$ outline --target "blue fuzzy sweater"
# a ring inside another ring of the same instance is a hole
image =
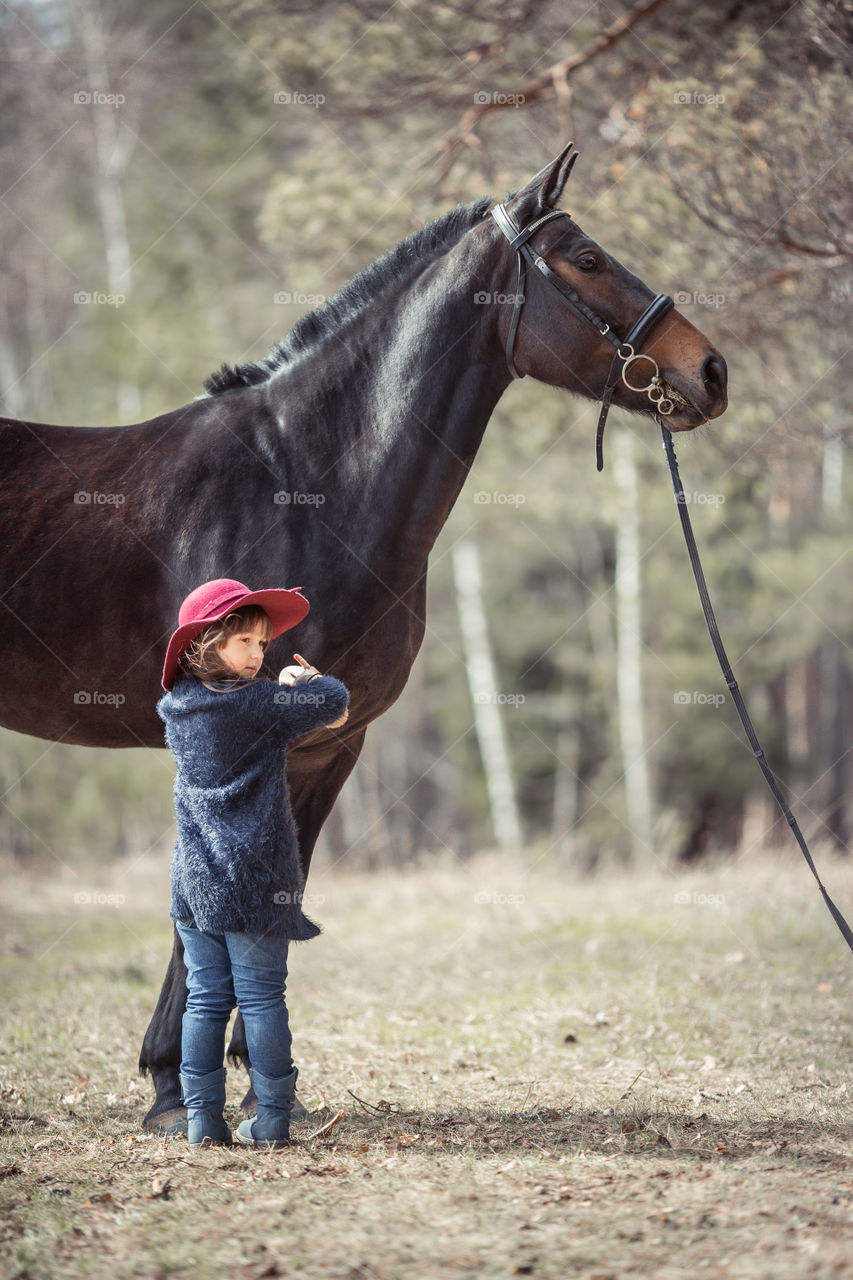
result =
[[[303,878],[296,831],[285,775],[287,745],[294,739],[341,717],[348,703],[348,691],[339,680],[326,675],[292,687],[260,679],[225,692],[213,691],[194,676],[180,675],[156,706],[164,722],[166,743],[178,764],[174,792],[177,833],[171,868],[171,917],[183,921],[191,919],[204,931],[264,933],[292,940],[308,940],[321,930],[302,913]]]

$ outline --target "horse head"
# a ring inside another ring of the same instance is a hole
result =
[[[727,369],[723,357],[695,327],[675,309],[658,308],[659,316],[635,349],[639,357],[624,365],[628,351],[622,350],[623,376],[617,376],[615,351],[655,297],[651,290],[579,227],[570,214],[556,209],[577,155],[572,144],[503,205],[511,221],[494,230],[507,265],[517,250],[511,241],[513,227],[519,231],[541,222],[530,237],[526,272],[519,252],[517,285],[507,284],[504,298],[511,304],[500,307],[498,330],[511,370],[598,401],[612,381],[612,403],[633,411],[666,414],[666,425],[673,431],[689,430],[723,414],[727,404]]]

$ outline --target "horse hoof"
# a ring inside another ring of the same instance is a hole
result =
[[[297,1096],[294,1100],[290,1115],[290,1124],[308,1121],[309,1117],[309,1112],[300,1101]],[[251,1087],[241,1102],[240,1107],[242,1112],[248,1117],[255,1116],[257,1105],[257,1099]]]
[[[160,1134],[164,1136],[174,1136],[187,1133],[188,1125],[186,1107],[177,1107],[154,1116],[146,1116],[142,1126],[145,1131]]]

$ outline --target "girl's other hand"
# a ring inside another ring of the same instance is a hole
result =
[[[279,674],[279,684],[291,686],[295,683],[297,678],[304,675],[305,671],[320,675],[320,672],[301,655],[297,653],[293,655],[299,665],[293,665],[283,668]]]

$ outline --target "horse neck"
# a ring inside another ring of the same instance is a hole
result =
[[[459,246],[389,298],[385,294],[341,331],[272,380],[269,399],[278,421],[290,473],[324,494],[323,510],[371,560],[383,554],[400,562],[425,561],[463,485],[492,412],[510,380],[498,336],[494,309],[475,300],[484,286],[476,260]]]

